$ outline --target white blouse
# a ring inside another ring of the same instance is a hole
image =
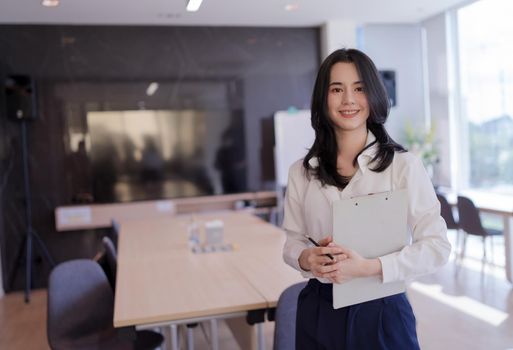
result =
[[[290,168],[287,188],[284,205],[284,220],[283,224],[287,237],[283,251],[283,256],[286,263],[298,270],[307,278],[314,278],[311,273],[300,268],[298,259],[302,251],[312,245],[302,236],[306,233],[317,241],[332,233],[332,203],[336,200],[405,188],[408,190],[408,204],[407,223],[412,243],[401,250],[381,257],[383,283],[410,279],[423,274],[431,273],[447,262],[451,249],[447,236],[447,228],[444,220],[440,215],[440,206],[430,180],[420,159],[408,151],[403,153],[396,152],[392,163],[387,169],[380,173],[369,170],[376,164],[369,164],[378,148],[377,142],[357,157],[359,168],[345,189],[341,191],[334,186],[323,186],[313,175],[308,179],[301,160],[296,161]],[[375,141],[375,137],[369,130],[367,138],[367,145]],[[314,167],[318,165],[317,158],[313,158],[308,162]],[[327,283],[329,281],[319,278],[321,282]]]

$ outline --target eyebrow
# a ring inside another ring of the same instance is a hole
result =
[[[341,84],[343,83],[339,82],[334,81],[336,82],[332,82],[328,85],[330,86],[335,85],[343,85]],[[355,81],[357,82],[353,82],[352,85],[363,84],[363,82],[361,81]]]

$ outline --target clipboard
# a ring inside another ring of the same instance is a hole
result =
[[[343,245],[355,251],[365,258],[374,258],[398,251],[410,243],[407,227],[407,220],[408,198],[406,188],[401,190],[391,191],[342,200],[334,201],[332,206],[333,214],[333,238],[335,243]],[[356,278],[340,284],[333,284],[333,305],[335,309],[404,292],[407,284],[403,281],[383,283],[380,276]]]

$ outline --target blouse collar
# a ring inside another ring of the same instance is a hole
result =
[[[372,160],[376,154],[378,150],[378,142],[375,142],[376,138],[374,134],[368,129],[368,132],[364,151],[358,156],[357,161],[360,168],[363,172],[365,172],[369,164]],[[308,162],[311,167],[315,168],[319,166],[319,161],[318,157],[312,157]]]

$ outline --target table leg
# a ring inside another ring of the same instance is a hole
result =
[[[193,350],[194,348],[193,327],[187,327],[187,349],[189,350]]]
[[[509,282],[513,283],[513,262],[512,258],[513,248],[513,216],[509,215],[505,215],[503,218],[504,228],[504,234],[505,254],[506,276]]]
[[[170,350],[172,349],[171,338],[171,330],[169,326],[165,326],[161,328],[162,333],[164,337],[164,349],[166,350]]]
[[[258,350],[265,350],[265,340],[264,336],[263,327],[264,323],[262,322],[260,322],[255,325],[257,333],[257,342]]]
[[[179,349],[178,342],[178,326],[175,324],[173,324],[169,326],[171,335],[171,349],[173,350],[177,350]]]
[[[212,350],[219,350],[219,346],[218,329],[218,323],[217,319],[212,319],[211,321],[210,319],[211,333],[211,340]]]

